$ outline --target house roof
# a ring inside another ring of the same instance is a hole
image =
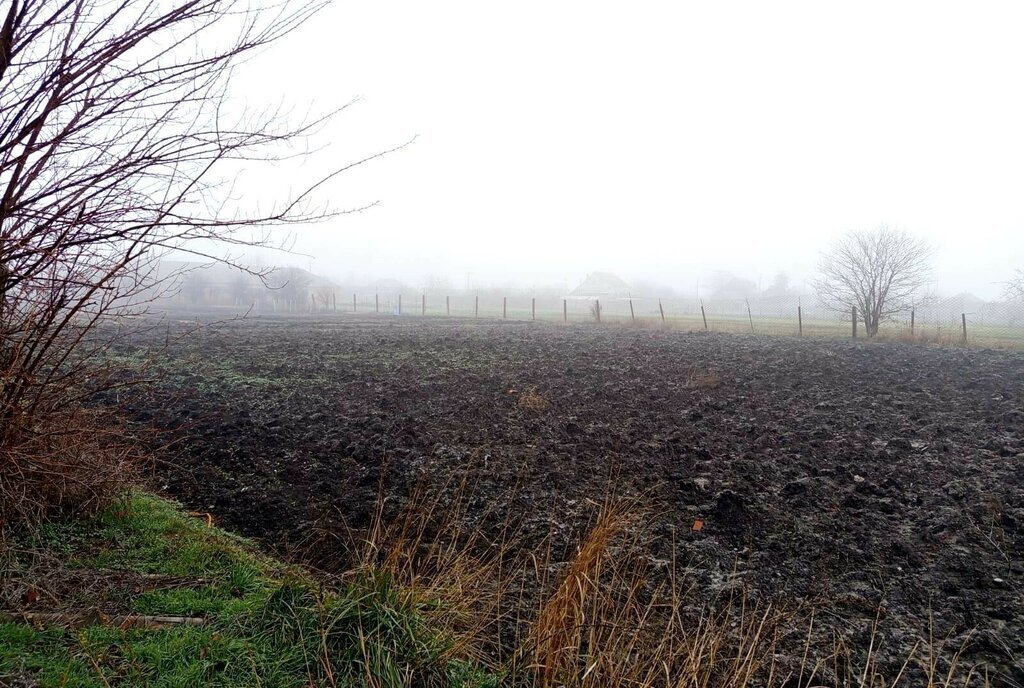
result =
[[[619,296],[623,297],[631,295],[632,287],[626,282],[613,273],[599,271],[590,273],[577,287],[570,292],[569,296],[608,296],[612,297]]]

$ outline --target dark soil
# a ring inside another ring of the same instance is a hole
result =
[[[837,626],[880,619],[887,646],[905,654],[913,638],[933,632],[958,648],[973,630],[966,661],[983,661],[1003,672],[993,685],[1024,684],[1024,354],[898,344],[697,334],[589,326],[562,327],[521,323],[352,317],[329,319],[264,319],[228,324],[170,348],[162,383],[127,394],[127,407],[137,420],[177,432],[183,439],[158,473],[168,490],[195,509],[212,512],[224,525],[287,550],[309,545],[321,533],[368,522],[382,484],[385,492],[403,496],[426,471],[439,477],[469,469],[475,480],[473,497],[492,523],[521,523],[526,547],[555,532],[556,547],[569,547],[607,493],[644,495],[662,513],[651,557],[667,558],[673,540],[678,560],[709,593],[744,582],[754,594],[828,605],[822,618]],[[163,329],[149,334],[153,347],[165,344]],[[690,529],[698,517],[706,523],[698,533]]]

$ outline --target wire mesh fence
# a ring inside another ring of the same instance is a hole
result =
[[[643,327],[670,327],[682,330],[815,337],[865,337],[864,323],[854,321],[854,313],[827,308],[814,295],[717,299],[599,296],[586,297],[489,291],[480,293],[458,292],[424,292],[331,294],[328,298],[311,298],[306,308],[287,308],[319,313],[355,313],[389,315],[399,317],[445,317],[530,320],[571,324],[589,323]],[[1009,348],[1024,348],[1024,301],[984,302],[967,296],[947,299],[934,299],[891,314],[880,326],[877,338]]]

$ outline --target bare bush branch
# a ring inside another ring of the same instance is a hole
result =
[[[40,419],[78,401],[81,389],[102,385],[95,363],[108,351],[98,324],[137,314],[176,277],[157,271],[158,258],[170,251],[208,257],[221,245],[271,245],[269,228],[321,221],[338,213],[315,202],[313,192],[341,173],[390,152],[386,151],[343,165],[266,210],[247,205],[232,196],[229,177],[240,161],[276,161],[294,158],[309,147],[297,145],[321,128],[333,112],[295,123],[280,109],[254,111],[238,105],[228,92],[232,68],[257,51],[289,34],[325,6],[326,1],[269,0],[264,4],[235,0],[11,0],[0,29],[0,452],[0,472],[5,479],[14,474],[12,447],[33,435]]]

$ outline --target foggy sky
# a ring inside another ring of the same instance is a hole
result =
[[[594,269],[690,289],[717,270],[732,270],[765,283],[780,269],[789,272],[796,287],[813,277],[819,251],[844,230],[887,223],[925,236],[938,247],[934,270],[940,290],[996,297],[1015,268],[1024,268],[1024,40],[1024,3],[880,2],[535,2],[350,0],[337,3],[299,32],[247,65],[234,77],[234,90],[252,104],[275,102],[325,109],[362,97],[315,139],[327,147],[300,167],[248,173],[239,189],[248,196],[271,200],[331,167],[418,137],[410,147],[339,178],[321,196],[340,209],[379,200],[379,207],[298,232],[295,249],[315,257],[256,257],[267,262],[300,265],[339,279],[398,277],[415,286],[428,275],[444,276],[456,284],[572,284]]]

